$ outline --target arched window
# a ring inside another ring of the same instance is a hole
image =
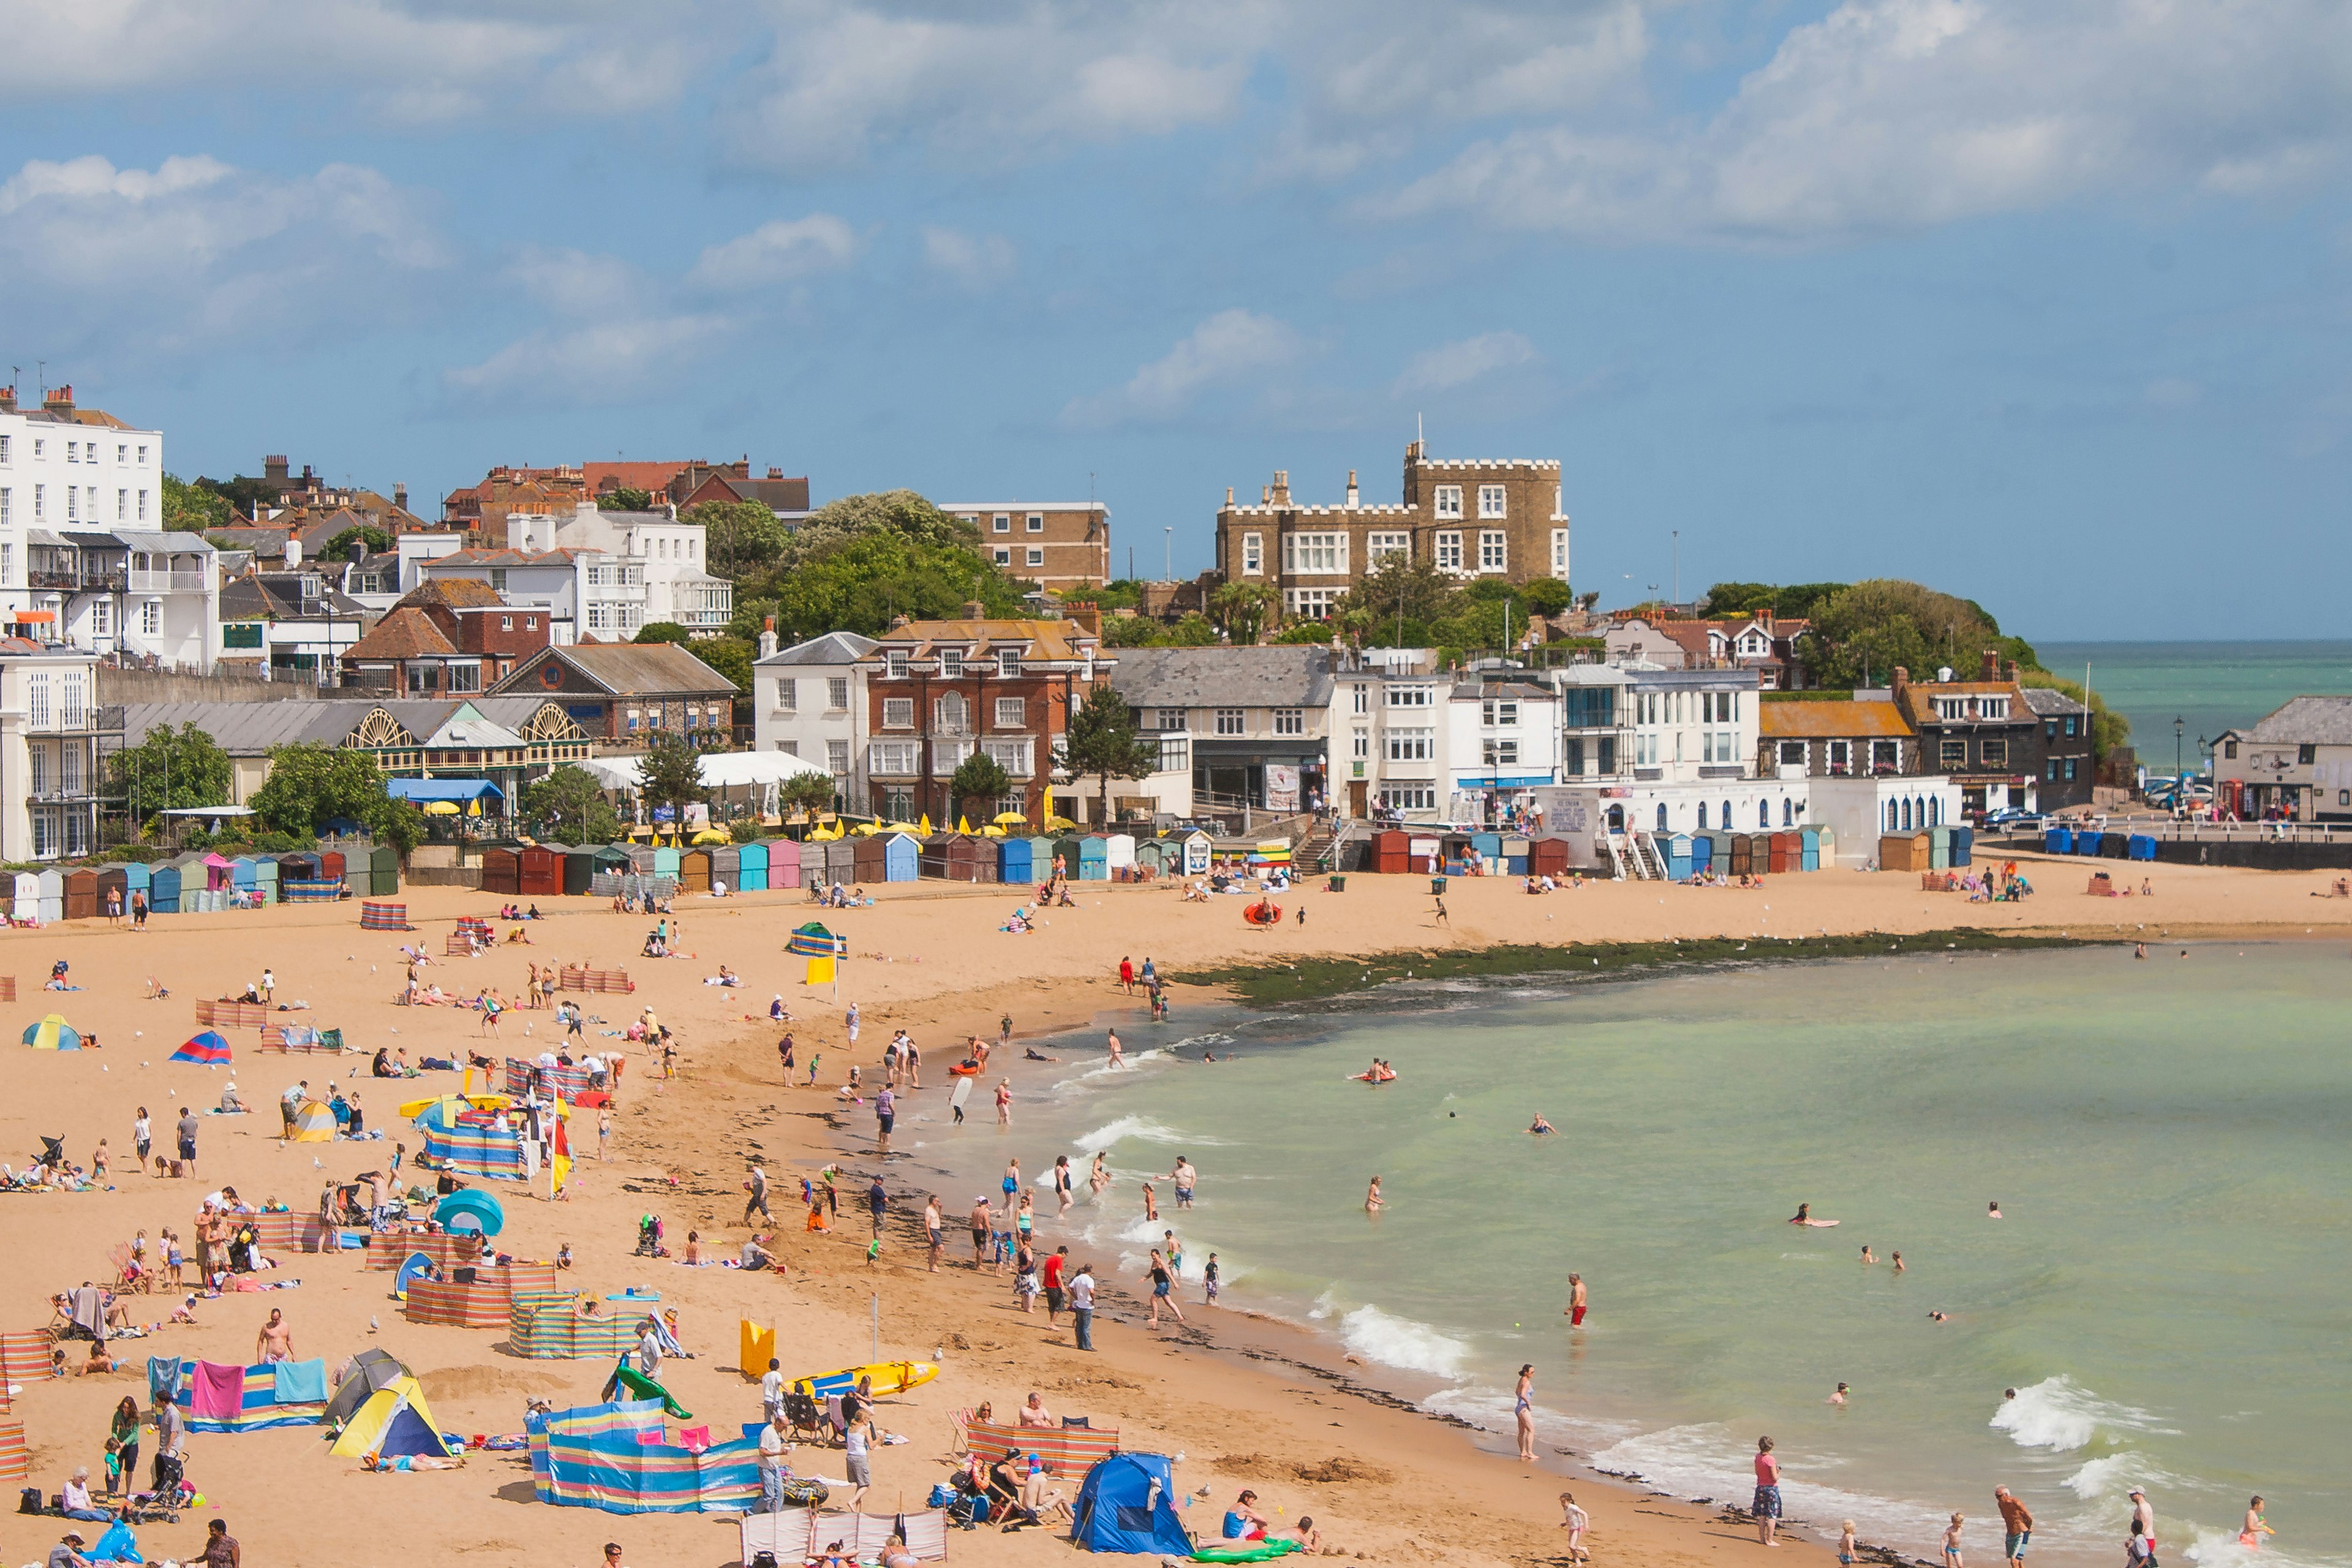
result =
[[[1781,824],[1782,827],[1792,827],[1795,823],[1794,812],[1792,803],[1785,797],[1782,802]]]
[[[1696,826],[1699,831],[1705,831],[1708,826],[1707,804],[1701,800],[1696,806]]]
[[[1656,806],[1656,830],[1660,832],[1668,831],[1668,806],[1663,802]]]
[[[940,696],[935,702],[935,729],[940,732],[951,735],[964,733],[966,726],[967,702],[960,692],[950,691]]]
[[[1889,800],[1885,805],[1885,832],[1892,833],[1897,830],[1897,806],[1895,802]]]
[[[1930,797],[1926,808],[1927,814],[1923,819],[1928,823],[1939,826],[1942,821],[1940,797]]]
[[[1769,805],[1769,801],[1759,801],[1759,828],[1768,830],[1771,827]]]
[[[1721,804],[1721,822],[1727,830],[1732,828],[1734,825],[1732,804],[1727,799]]]

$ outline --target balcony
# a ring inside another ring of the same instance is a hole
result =
[[[136,594],[205,594],[208,588],[207,574],[202,572],[180,571],[132,570],[128,574],[128,591]]]

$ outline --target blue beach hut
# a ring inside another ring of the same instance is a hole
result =
[[[1076,874],[1080,880],[1108,880],[1109,876],[1108,840],[1103,835],[1088,835],[1078,840],[1078,856]]]
[[[1954,868],[1967,868],[1972,864],[1973,827],[1967,825],[1955,825],[1953,831],[1951,863]]]
[[[153,868],[142,862],[128,862],[122,868],[125,879],[124,907],[128,914],[133,895],[146,895],[152,910],[152,879]]]
[[[1820,869],[1820,828],[1813,826],[1805,826],[1800,829],[1801,850],[1801,870],[1809,872]]]
[[[997,843],[999,882],[1009,884],[1025,884],[1033,880],[1032,863],[1032,843],[1028,838],[1008,837]]]
[[[768,886],[769,852],[765,844],[755,842],[740,846],[737,874],[740,889],[744,891],[764,890]]]
[[[162,866],[152,868],[149,884],[151,911],[161,913],[175,913],[179,911],[182,888],[182,869],[178,862],[168,862]]]
[[[1692,872],[1693,841],[1688,834],[1675,834],[1666,841],[1669,879],[1686,881],[1690,879]]]
[[[912,836],[902,832],[889,835],[884,845],[884,881],[888,882],[911,882],[919,879],[920,873],[920,848],[919,841]]]

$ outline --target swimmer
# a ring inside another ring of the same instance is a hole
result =
[[[1861,1250],[1860,1261],[1864,1265],[1875,1265],[1878,1260],[1869,1244],[1864,1244]]]
[[[1061,1059],[1057,1057],[1042,1053],[1032,1047],[1025,1047],[1024,1052],[1024,1059],[1032,1061],[1052,1063]]]
[[[1933,1310],[1927,1315],[1930,1321],[1937,1322],[1948,1321],[1948,1314],[1940,1310]]]
[[[1988,1215],[1990,1219],[1999,1220],[2004,1218],[1997,1199],[1989,1203]]]
[[[1840,1221],[1817,1219],[1810,1215],[1810,1203],[1801,1203],[1797,1214],[1787,1222],[1793,1225],[1813,1227],[1828,1227],[1837,1226]]]
[[[1528,1130],[1530,1134],[1540,1135],[1553,1133],[1556,1130],[1539,1111]]]
[[[1843,1406],[1848,1403],[1849,1384],[1843,1381],[1838,1383],[1834,1391],[1829,1397],[1827,1402],[1832,1405]]]
[[[1381,1178],[1375,1174],[1370,1180],[1364,1204],[1367,1213],[1380,1213],[1385,1206],[1381,1190]]]
[[[1898,1276],[1907,1268],[1901,1253],[1898,1249],[1891,1254],[1892,1271]]]

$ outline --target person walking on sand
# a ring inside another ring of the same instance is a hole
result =
[[[854,1000],[849,1005],[845,1014],[845,1026],[848,1042],[853,1047],[857,1044],[860,1028],[860,1013],[858,1005]]]
[[[1136,976],[1136,972],[1131,957],[1123,955],[1118,967],[1119,982],[1125,993],[1131,995],[1134,990]]]
[[[896,1097],[893,1089],[887,1084],[876,1094],[875,1108],[879,1139],[886,1140],[890,1137],[895,1124]]]
[[[600,1161],[609,1161],[609,1144],[612,1128],[610,1106],[599,1107],[598,1124],[598,1156]]]
[[[976,1268],[986,1262],[992,1230],[992,1218],[990,1201],[983,1194],[976,1200],[969,1217],[969,1225]]]
[[[1148,1324],[1156,1330],[1160,1323],[1160,1314],[1163,1307],[1171,1313],[1180,1323],[1186,1320],[1172,1292],[1173,1276],[1160,1249],[1152,1248],[1145,1279],[1151,1289]]]
[[[1013,1033],[1013,1023],[1008,1012],[1000,1018],[999,1047],[1010,1045]]]
[[[2028,1548],[2033,1518],[2029,1509],[2004,1486],[1996,1486],[1994,1496],[2004,1531],[2004,1558],[2010,1568],[2022,1568],[2022,1560]]]
[[[923,1216],[928,1246],[928,1271],[935,1273],[939,1271],[943,1251],[943,1217],[938,1194],[934,1194],[928,1198]]]
[[[1942,1556],[1944,1568],[1964,1568],[1961,1541],[1964,1515],[1956,1511],[1951,1514],[1942,1540]]]
[[[148,1109],[142,1105],[138,1108],[133,1129],[134,1143],[139,1163],[144,1174],[151,1155],[152,1142],[152,1123]]]
[[[2155,1514],[2143,1489],[2134,1487],[2128,1494],[2133,1505],[2130,1525],[2130,1538],[2141,1545],[2141,1557],[2146,1568],[2157,1568],[2158,1560]]]
[[[1534,1450],[1535,1426],[1532,1407],[1533,1384],[1532,1363],[1522,1364],[1517,1375],[1514,1408],[1518,1441],[1518,1458],[1524,1462],[1533,1463],[1537,1457]]]
[[[257,1336],[256,1361],[264,1364],[294,1361],[290,1325],[284,1321],[281,1310],[273,1309]]]
[[[1759,1437],[1754,1462],[1755,1483],[1751,1511],[1757,1528],[1759,1543],[1768,1547],[1776,1546],[1775,1533],[1782,1510],[1778,1462],[1773,1453],[1774,1442],[1769,1436]]]
[[[1588,1308],[1587,1289],[1579,1273],[1571,1272],[1569,1278],[1571,1289],[1570,1300],[1563,1312],[1571,1318],[1571,1328],[1580,1328],[1584,1323]]]
[[[1070,1282],[1069,1298],[1073,1320],[1076,1348],[1086,1352],[1094,1351],[1091,1333],[1095,1305],[1095,1283],[1089,1264],[1080,1263]]]
[[[1433,910],[1434,923],[1451,926],[1443,896],[1435,898]]]
[[[764,1221],[773,1224],[768,1203],[768,1179],[762,1166],[755,1160],[751,1166],[750,1174],[745,1183],[745,1190],[748,1195],[742,1223],[749,1226],[755,1213]]]

